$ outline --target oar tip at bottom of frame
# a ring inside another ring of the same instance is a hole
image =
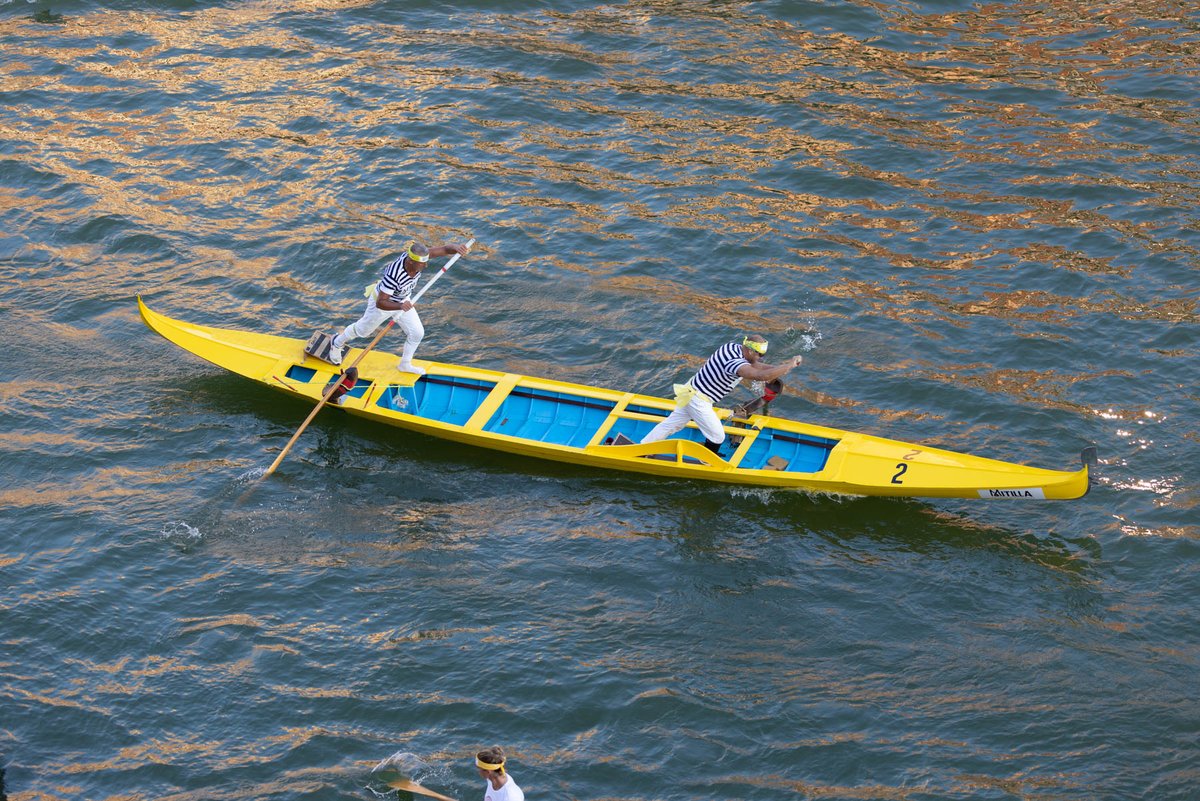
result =
[[[457,800],[428,789],[417,783],[406,779],[400,778],[388,782],[388,786],[393,789],[402,790],[417,795],[421,795],[437,799],[441,801],[455,801]]]

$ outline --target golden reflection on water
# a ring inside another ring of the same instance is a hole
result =
[[[263,629],[265,625],[252,616],[245,614],[232,614],[218,618],[210,618],[182,619],[180,623],[185,624],[180,633],[188,634],[212,630],[225,627],[236,627],[254,629]]]
[[[30,704],[32,706],[44,706],[48,708],[60,707],[80,711],[84,711],[102,716],[108,715],[109,709],[88,703],[82,700],[75,700],[74,696],[83,694],[82,690],[69,690],[60,688],[54,695],[50,695],[28,691],[20,687],[15,687],[8,693],[14,698]]]
[[[159,237],[179,254],[170,264],[192,280],[217,284],[233,279],[306,295],[319,305],[345,288],[272,255],[244,254],[241,242],[266,237],[273,251],[324,240],[374,260],[380,238],[401,235],[438,239],[453,228],[446,211],[397,203],[381,210],[348,189],[357,181],[388,186],[392,176],[364,174],[365,154],[390,153],[372,169],[418,172],[432,181],[480,180],[478,218],[539,242],[544,253],[514,258],[513,269],[537,266],[540,278],[582,277],[592,290],[663,307],[664,326],[693,315],[707,328],[780,330],[783,313],[754,287],[709,285],[696,280],[704,265],[663,262],[653,275],[635,274],[613,253],[555,239],[570,233],[624,245],[667,225],[752,243],[779,238],[795,260],[757,265],[764,275],[803,278],[819,304],[829,298],[855,313],[908,324],[929,342],[953,338],[980,319],[1062,326],[1092,318],[1193,326],[1200,317],[1189,287],[1169,287],[1176,297],[1134,297],[1134,291],[1083,289],[1080,296],[1006,283],[1008,269],[1037,263],[1089,280],[1134,278],[1145,254],[1194,260],[1199,253],[1148,215],[1124,220],[1127,209],[1193,208],[1199,200],[1192,158],[1109,136],[1094,118],[1104,114],[1152,122],[1185,137],[1198,135],[1194,112],[1178,101],[1120,95],[1114,81],[1129,62],[1144,58],[1180,76],[1197,73],[1197,48],[1124,24],[1124,15],[1182,17],[1177,5],[1152,2],[1087,18],[1067,2],[983,6],[950,15],[918,14],[905,4],[861,3],[921,44],[903,53],[857,37],[768,20],[735,5],[653,2],[528,15],[478,14],[454,37],[470,47],[580,63],[581,78],[552,78],[529,69],[425,64],[413,49],[446,44],[446,32],[379,25],[350,31],[355,49],[303,41],[281,21],[279,3],[255,2],[182,14],[103,12],[74,16],[52,29],[13,18],[0,24],[11,43],[0,65],[0,82],[14,99],[0,123],[7,158],[56,181],[51,192],[0,190],[0,212],[33,215],[64,233],[37,245],[54,269],[20,278],[25,291],[45,293],[64,280],[106,287],[137,254],[106,257],[103,244],[67,241],[83,218],[120,217],[127,227]],[[896,359],[877,368],[1116,421],[1133,420],[1139,408],[1099,411],[1074,400],[1074,386],[1094,379],[1130,377],[1124,369],[1066,372]],[[105,512],[195,473],[238,468],[228,460],[191,460],[149,472],[114,468],[91,471],[79,481],[0,491],[5,507]],[[209,556],[325,568],[364,558],[383,563],[411,558],[429,546],[423,541],[331,542],[295,542],[284,520],[281,535],[210,541]],[[167,736],[125,748],[108,760],[42,766],[63,774],[111,772],[199,757],[223,770],[277,759],[263,750]],[[174,657],[81,665],[106,679],[58,697],[12,689],[31,708],[73,707],[107,717],[92,694],[135,695],[149,677],[207,670]],[[338,625],[295,626],[247,614],[179,619],[180,633],[268,634],[277,640],[218,668],[228,674],[248,673],[261,653],[300,654],[306,638],[348,638]],[[511,368],[543,373],[546,359],[484,298],[462,328],[513,355]],[[820,798],[906,798],[912,789],[882,785],[829,786],[781,776],[730,774],[718,780]],[[246,798],[329,791],[324,773],[296,769],[276,782],[173,796],[177,798]],[[955,95],[1001,86],[1066,92],[1094,115],[1066,117],[1031,102],[996,102]],[[1073,787],[1067,779],[961,775],[949,790],[1034,795]],[[65,393],[66,384],[27,376],[0,384],[4,410],[49,415],[36,403]],[[595,320],[589,300],[546,293],[507,302],[527,318]],[[939,415],[885,409],[801,386],[792,393],[828,408],[850,409],[883,422],[939,420]],[[385,652],[476,632],[459,628],[408,630],[392,627],[359,639]],[[7,435],[7,450],[121,448],[68,432]],[[1112,486],[1192,509],[1197,502],[1177,476],[1135,479]],[[1045,183],[1130,194],[1127,202],[1092,207],[1036,196]],[[632,652],[608,654],[584,666],[671,674],[678,667],[663,655]],[[488,95],[513,90],[542,105],[548,119],[506,119]],[[276,685],[266,688],[284,698],[394,699],[334,688]],[[457,511],[463,531],[438,546],[460,548],[494,511],[483,502]],[[638,351],[646,363],[693,370],[703,357],[649,346]],[[1120,518],[1125,535],[1200,538],[1195,525],[1145,527]],[[373,2],[299,0],[287,12],[327,15]],[[638,49],[588,47],[570,39],[584,33],[638,38]],[[883,166],[862,156],[863,139],[881,140],[907,155]],[[701,63],[739,69],[745,80],[690,80],[686,72]],[[266,742],[294,751],[326,730],[287,728]],[[43,329],[78,348],[96,330],[54,322]],[[656,535],[580,526],[564,537],[609,540]],[[225,310],[261,318],[264,300],[225,296]],[[1072,241],[1083,233],[1111,236],[1116,252],[1100,254]],[[926,703],[995,710],[975,697],[935,694]],[[848,683],[842,690],[855,699],[893,697],[896,691]],[[229,577],[216,570],[161,592],[218,585]],[[1005,236],[1064,227],[1067,236],[1033,243]],[[456,130],[420,134],[401,123],[421,117]],[[664,74],[654,62],[664,51],[680,57],[680,74]],[[655,703],[671,693],[663,686],[637,693],[628,703]],[[1000,176],[984,189],[960,176],[965,168]],[[143,47],[117,49],[105,41],[137,31]],[[985,427],[966,425],[944,438],[970,443]],[[77,598],[73,592],[22,595],[22,603]],[[425,519],[412,511],[388,520],[400,531]],[[793,109],[817,120],[804,130],[786,123]],[[612,328],[643,338],[646,326],[614,320]],[[783,680],[824,684],[826,675],[792,673]],[[930,219],[945,223],[944,242],[925,232]],[[38,74],[47,59],[67,66],[60,75]],[[1100,32],[1106,35],[1064,45],[1060,36]],[[1159,351],[1181,361],[1195,354],[1183,346]],[[380,102],[378,83],[405,87]],[[746,654],[744,659],[771,666],[772,653]],[[140,91],[148,108],[121,108]],[[894,271],[863,277],[849,265]],[[477,703],[442,695],[423,703]],[[15,566],[25,557],[0,556],[0,569]],[[554,114],[591,126],[576,131]],[[831,322],[838,312],[804,312]],[[230,54],[258,47],[262,58]],[[1016,337],[1055,336],[1022,329]]]
[[[741,784],[768,790],[775,790],[798,794],[801,797],[811,799],[854,799],[863,801],[897,799],[901,800],[910,798],[916,792],[920,792],[904,786],[897,787],[875,784],[838,785],[798,780],[778,774],[750,775],[735,774],[726,776],[714,777],[711,781],[720,783]]]
[[[896,52],[838,32],[810,32],[731,9],[715,15],[670,5],[658,11],[674,16],[739,20],[737,25],[707,35],[729,39],[711,58],[739,66],[759,84],[681,83],[659,77],[645,67],[643,54],[598,50],[565,39],[585,31],[650,36],[663,47],[687,50],[708,45],[670,27],[648,29],[642,12],[608,8],[525,18],[500,16],[458,34],[473,46],[577,60],[603,72],[571,81],[527,73],[434,68],[409,60],[402,45],[435,43],[437,32],[397,29],[363,31],[383,49],[351,52],[300,46],[267,3],[174,16],[102,13],[70,20],[64,30],[82,43],[55,56],[105,80],[100,84],[66,84],[27,74],[41,53],[38,27],[10,20],[32,34],[0,68],[5,85],[82,96],[112,91],[108,84],[181,94],[212,85],[183,112],[22,107],[22,117],[49,123],[33,132],[26,121],[5,124],[5,137],[38,145],[18,156],[81,187],[100,214],[118,215],[160,232],[219,231],[235,218],[244,234],[270,233],[296,245],[327,237],[327,216],[342,216],[333,187],[354,168],[356,150],[389,145],[437,152],[437,140],[418,144],[395,134],[351,139],[330,129],[377,130],[420,110],[417,100],[342,104],[365,70],[385,69],[416,96],[480,81],[520,88],[561,111],[592,116],[606,125],[596,131],[576,131],[550,121],[509,123],[470,113],[475,143],[470,159],[446,151],[438,159],[455,173],[485,172],[514,183],[512,197],[488,189],[533,231],[549,213],[558,229],[629,242],[628,221],[725,232],[752,241],[781,234],[818,237],[899,269],[973,271],[985,254],[947,252],[923,257],[883,245],[880,237],[920,240],[919,220],[899,215],[912,208],[863,196],[849,199],[756,183],[749,192],[705,191],[724,179],[786,164],[790,170],[813,168],[919,193],[927,199],[918,209],[981,233],[1068,222],[1082,231],[1108,231],[1135,243],[1154,242],[1156,224],[1119,221],[1100,211],[1014,193],[1034,177],[1017,177],[991,192],[966,192],[935,177],[870,167],[854,159],[855,144],[831,129],[818,136],[753,116],[615,106],[603,96],[610,90],[644,95],[810,104],[813,93],[830,91],[829,78],[810,69],[831,59],[859,74],[888,76],[884,84],[847,80],[837,91],[849,99],[823,107],[840,128],[865,130],[905,147],[940,150],[949,162],[1052,164],[1068,159],[1150,160],[1137,145],[1120,154],[1095,134],[1095,120],[1064,121],[1028,104],[960,101],[949,106],[960,119],[923,119],[895,104],[943,83],[1038,83],[1048,76],[1032,69],[1068,65],[1079,73],[1099,76],[1131,56],[1162,56],[1162,40],[1114,32],[1107,40],[1112,49],[991,48],[992,37],[1009,31],[1007,14],[966,13],[948,26],[945,17],[886,11],[900,30],[953,33],[957,43],[936,51]],[[957,313],[1047,320],[1053,300],[1029,291],[983,301],[954,301],[944,288],[923,293],[887,292],[869,310],[896,320],[937,314],[914,306],[941,297],[943,324]],[[146,158],[138,153],[167,136],[177,149],[227,144],[230,154],[267,171],[237,178],[213,174],[174,178],[188,164],[176,156]],[[1050,244],[1007,249],[1006,257],[1090,272],[1129,274],[1132,266]],[[1178,202],[1196,190],[1176,182],[1070,175],[1060,181],[1116,185],[1146,193],[1137,203]],[[763,324],[744,310],[672,294],[659,300],[700,307],[711,324],[737,327]],[[520,189],[547,181],[627,196],[620,204],[588,202]],[[1195,320],[1194,300],[1125,311],[1136,318]],[[1020,16],[1029,35],[1056,36],[1076,28],[1045,7],[1046,17]],[[137,51],[81,42],[124,32],[134,21],[150,44]],[[637,173],[574,158],[608,149],[634,163],[659,167]],[[222,268],[253,282],[273,271],[268,259],[253,264],[223,256]],[[224,58],[221,48],[260,48],[294,53],[287,59]],[[858,300],[868,285],[833,276],[823,292]],[[694,187],[699,195],[687,203],[656,204],[647,192]],[[1111,297],[1075,306],[1079,313],[1111,313],[1129,302]],[[1013,204],[1019,209],[986,214],[953,207],[956,202]],[[1110,106],[1113,112],[1166,114],[1171,104],[1149,101],[1136,107]],[[998,145],[994,131],[1035,128],[1039,135]],[[1093,103],[1121,104],[1128,99],[1101,93],[1100,77],[1088,91]],[[68,225],[76,210],[67,205],[39,211]],[[88,152],[121,169],[100,171],[80,164]],[[320,13],[347,8],[346,3],[304,3],[303,12]],[[305,118],[324,123],[309,133],[289,130]],[[1160,247],[1189,254],[1186,244],[1170,240]],[[254,93],[253,105],[220,99]],[[222,211],[214,217],[188,212],[188,206]],[[823,265],[774,266],[820,273]],[[388,222],[411,230],[417,216]],[[979,67],[949,67],[937,62],[972,62]],[[262,89],[287,86],[293,91],[272,95]],[[497,127],[509,136],[504,142],[490,138]],[[788,47],[764,46],[762,41],[785,41]]]

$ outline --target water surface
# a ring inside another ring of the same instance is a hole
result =
[[[0,3],[0,324],[7,357],[0,387],[0,793],[10,799],[373,799],[383,786],[371,768],[394,754],[418,760],[417,781],[461,799],[480,797],[472,753],[498,742],[530,799],[1188,799],[1197,785],[1200,414],[1196,402],[1200,33],[1185,3],[747,2],[410,2],[44,3]],[[1100,448],[1100,482],[1082,501],[1038,504],[854,499],[708,486],[572,468],[437,441],[323,413],[269,482],[253,483],[309,410],[186,354],[145,329],[133,298],[187,321],[298,337],[356,319],[362,286],[413,237],[434,244],[472,237],[480,244],[424,298],[422,357],[662,395],[728,338],[754,330],[806,360],[773,410],[787,416],[1052,468],[1071,469],[1088,443]]]

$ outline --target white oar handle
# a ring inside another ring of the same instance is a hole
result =
[[[460,258],[461,254],[455,253],[437,273],[432,277],[425,284],[409,302],[414,305],[433,284]],[[475,243],[475,239],[473,238],[467,242],[465,247],[468,249]]]

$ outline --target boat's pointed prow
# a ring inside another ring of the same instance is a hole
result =
[[[154,323],[154,318],[160,316],[150,310],[143,300],[139,293],[136,297],[140,315],[144,322],[153,330],[158,331]]]
[[[171,333],[174,329],[184,325],[188,325],[152,310],[143,301],[142,297],[139,293],[136,297],[140,315],[143,321],[149,328],[170,341],[180,344]]]
[[[208,361],[238,374],[259,380],[282,361],[297,356],[303,361],[303,354],[289,338],[212,328],[177,320],[149,309],[139,294],[137,298],[141,317],[148,327],[169,341]]]

